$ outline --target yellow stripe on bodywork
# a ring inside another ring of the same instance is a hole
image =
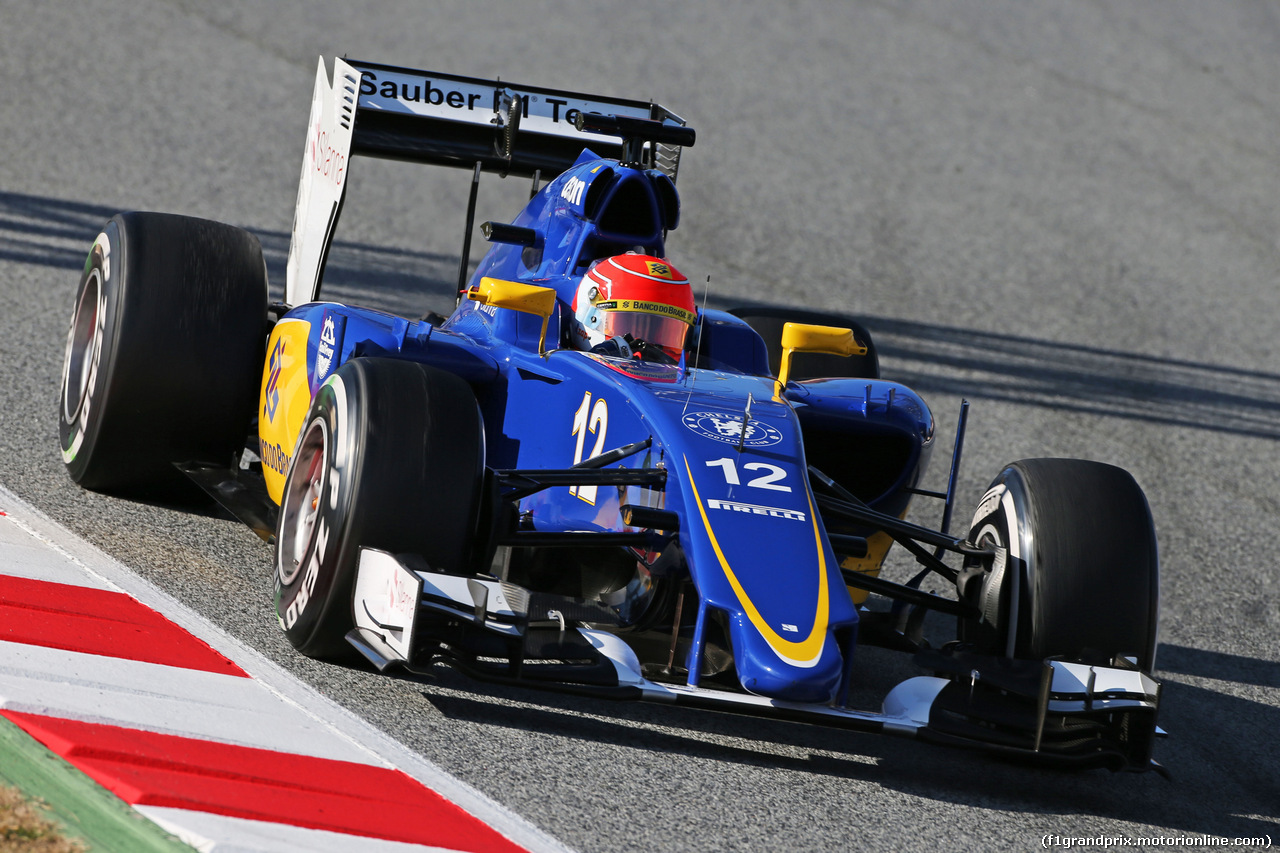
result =
[[[815,543],[819,564],[819,585],[817,605],[811,633],[803,640],[791,641],[777,633],[765,620],[749,597],[731,568],[719,544],[698,491],[686,456],[684,461],[693,495],[713,550],[725,575],[753,625],[779,657],[790,664],[807,668],[816,665],[825,643],[829,621],[829,587],[823,545],[811,497],[808,497],[810,516],[814,528]]]

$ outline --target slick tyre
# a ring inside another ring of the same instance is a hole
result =
[[[422,556],[432,570],[466,574],[471,559],[484,467],[483,427],[478,405],[467,383],[452,374],[413,362],[360,357],[346,363],[317,391],[285,482],[278,522],[275,557],[275,599],[280,623],[290,642],[306,656],[339,661],[355,657],[344,637],[353,626],[352,594],[360,546]]]
[[[92,246],[82,274],[67,340],[59,401],[59,445],[68,474],[77,484],[96,490],[135,491],[181,484],[174,462],[207,461],[228,465],[250,429],[261,375],[267,315],[267,278],[259,241],[246,231],[219,223],[177,215],[134,212],[112,217]]]
[[[1054,656],[1106,665],[1119,655],[1135,657],[1144,672],[1154,668],[1158,624],[1159,570],[1154,528],[1146,497],[1132,476],[1122,469],[1097,462],[1067,459],[1031,459],[1011,464],[994,480],[975,513],[969,534],[970,542],[1007,548],[1008,560],[972,584],[965,596],[984,613],[980,620],[961,620],[960,639],[988,653],[1033,660]]]
[[[875,379],[880,377],[876,348],[868,330],[852,318],[839,315],[780,308],[735,308],[728,312],[743,320],[763,338],[768,351],[771,368],[776,376],[781,360],[781,338],[784,325],[788,322],[851,328],[857,340],[868,348],[866,355],[846,357],[814,353],[794,353],[790,377],[793,380],[846,377]]]

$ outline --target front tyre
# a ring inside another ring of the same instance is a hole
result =
[[[74,482],[91,489],[125,491],[182,482],[173,462],[206,461],[227,465],[249,432],[261,375],[267,316],[267,279],[259,240],[242,229],[210,221],[168,214],[133,212],[113,216],[92,246],[81,278],[66,346],[59,402],[60,448],[66,469]]]
[[[465,575],[470,565],[483,475],[484,443],[481,415],[469,385],[453,374],[414,362],[361,357],[346,363],[317,391],[284,485],[277,530],[275,562],[275,599],[280,623],[290,642],[302,653],[321,659],[351,659],[353,650],[344,638],[353,625],[352,594],[360,546],[419,555],[435,570]]]
[[[1011,464],[994,480],[975,513],[968,538],[974,543],[1007,549],[1007,560],[966,585],[961,593],[984,614],[978,620],[960,620],[960,639],[987,653],[1033,660],[1054,656],[1106,665],[1120,655],[1135,657],[1142,670],[1149,672],[1154,668],[1158,623],[1159,570],[1154,526],[1145,496],[1133,477],[1123,469],[1097,462],[1068,459],[1030,459]]]

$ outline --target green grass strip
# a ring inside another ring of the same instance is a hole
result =
[[[193,849],[169,834],[56,754],[50,751],[15,724],[0,715],[0,781],[17,788],[30,798],[38,798],[50,807],[45,816],[60,827],[65,836],[81,838],[96,853],[170,853],[175,850],[189,853]]]

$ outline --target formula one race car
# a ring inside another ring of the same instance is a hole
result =
[[[72,479],[88,488],[127,492],[196,481],[276,545],[274,596],[282,629],[303,654],[334,660],[360,653],[380,669],[424,670],[439,662],[491,681],[764,715],[984,748],[1068,766],[1151,769],[1159,686],[1152,678],[1158,621],[1158,558],[1145,495],[1126,471],[1091,461],[1034,458],[1007,465],[982,497],[964,536],[948,533],[964,428],[963,411],[945,493],[920,487],[935,440],[931,410],[910,388],[881,378],[873,341],[857,322],[781,309],[707,310],[666,255],[665,238],[679,223],[676,171],[695,131],[659,105],[335,59],[331,77],[319,63],[289,257],[285,303],[270,304],[259,242],[241,229],[188,217],[138,212],[114,216],[94,243],[84,270],[67,345],[60,408],[61,453]],[[319,299],[324,267],[356,154],[474,169],[455,311],[418,320]],[[492,247],[469,276],[477,185],[482,171],[533,178],[533,197],[513,221],[479,226]],[[911,652],[924,672],[889,690],[878,712],[849,708],[859,644]],[[879,575],[894,542],[923,568],[905,583]],[[915,496],[944,501],[940,531],[904,520]],[[957,639],[934,648],[922,636],[927,612],[955,616]],[[926,575],[946,579],[954,596],[922,590]]]

